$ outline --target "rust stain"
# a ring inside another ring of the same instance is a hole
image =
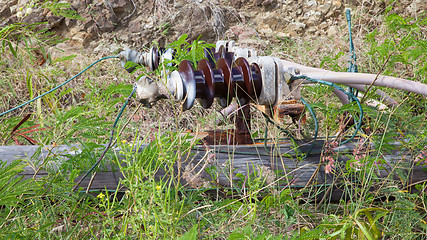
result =
[[[291,116],[293,120],[297,119],[301,118],[300,117],[304,112],[305,106],[301,103],[300,103],[295,100],[286,100],[288,101],[283,101],[278,103],[277,105],[273,107],[274,120],[278,122],[283,122],[286,115],[287,116]]]

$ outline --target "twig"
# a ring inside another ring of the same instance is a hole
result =
[[[364,100],[366,97],[369,91],[372,87],[374,83],[378,80],[378,78],[382,72],[383,72],[385,67],[389,60],[392,54],[393,53],[389,54],[386,60],[383,64],[380,70],[377,74],[375,78],[368,87],[365,92],[361,100],[360,101],[362,104],[364,101]]]

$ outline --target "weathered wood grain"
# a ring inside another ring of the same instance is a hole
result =
[[[264,180],[264,184],[274,184],[274,186],[283,186],[297,187],[329,185],[337,182],[333,180],[343,176],[331,174],[326,174],[322,164],[319,164],[323,142],[317,140],[308,158],[302,159],[296,157],[291,143],[283,142],[278,145],[268,144],[239,145],[233,146],[226,145],[208,146],[199,145],[194,148],[190,157],[182,160],[180,172],[175,164],[175,173],[181,173],[181,182],[185,188],[239,187],[248,186],[249,180],[257,176]],[[399,185],[404,186],[427,179],[427,167],[416,166],[411,162],[412,156],[407,152],[392,151],[391,153],[382,154],[377,157],[388,161],[381,166],[385,169],[372,169],[381,180],[402,181]],[[82,151],[78,145],[72,146],[62,146],[51,148],[44,148],[36,158],[32,157],[37,150],[39,146],[0,146],[0,160],[10,162],[23,158],[27,165],[21,174],[26,178],[46,176],[46,172],[41,170],[36,173],[38,167],[48,155],[55,154],[59,156],[66,154],[75,155]],[[92,185],[92,189],[103,189],[116,190],[120,179],[124,176],[119,172],[107,167],[107,171],[98,172]],[[354,143],[349,143],[336,149],[339,155],[336,166],[342,166],[348,159],[346,152],[351,152],[355,145]],[[301,144],[300,151],[305,152],[310,148],[310,144]],[[90,179],[86,178],[82,183],[81,187],[86,188]],[[157,177],[163,177],[164,171],[157,173]],[[336,172],[345,172],[340,170]],[[117,153],[119,149],[115,149]]]

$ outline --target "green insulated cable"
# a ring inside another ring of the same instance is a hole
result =
[[[346,9],[346,18],[348,23],[349,35],[350,53],[351,54],[350,56],[348,72],[358,72],[358,68],[356,64],[355,63],[357,59],[356,56],[354,49],[354,46],[352,37],[352,33],[351,28],[352,28],[351,23],[351,14],[350,9]]]
[[[134,87],[131,93],[123,105],[118,115],[117,116],[115,121],[113,125],[112,126],[111,135],[108,143],[103,152],[95,164],[92,165],[92,166],[76,184],[73,188],[73,191],[75,191],[80,185],[83,180],[97,167],[104,157],[109,148],[110,148],[113,141],[115,129],[118,122],[121,116],[129,101],[132,97],[136,91],[137,89],[136,85],[134,85]]]
[[[107,56],[109,57],[104,57],[94,62],[84,69],[77,74],[67,80],[59,85],[48,91],[26,102],[20,105],[6,111],[0,114],[0,117],[4,115],[20,108],[28,104],[33,102],[38,99],[54,91],[68,83],[74,79],[79,76],[93,66],[99,62],[103,61],[104,60],[114,58],[118,58],[118,56]]]
[[[354,50],[354,46],[352,37],[351,15],[350,9],[346,9],[346,13],[345,11],[347,22],[348,22],[349,38],[350,51],[349,66],[347,72],[354,72],[354,73],[358,72],[358,67],[356,63],[357,60],[356,55]],[[357,97],[358,93],[359,92],[351,87],[349,87],[348,90],[351,93],[356,95]],[[349,101],[351,102],[354,100],[349,97]]]
[[[306,155],[307,158],[310,154],[315,144],[316,139],[317,141],[318,131],[318,121],[316,116],[311,106],[302,98],[301,97],[301,101],[306,107],[308,109],[314,120],[315,128],[315,132],[314,136],[312,140],[313,141]]]
[[[305,76],[292,76],[291,80],[302,79],[317,83],[323,84],[329,86],[331,86],[341,91],[348,96],[357,103],[358,107],[359,107],[360,113],[359,119],[354,132],[351,137],[340,144],[341,145],[342,145],[352,140],[360,129],[362,123],[364,112],[363,114],[363,109],[358,99],[353,93],[345,91],[344,89],[337,85],[333,83],[329,82],[323,80],[315,79]]]

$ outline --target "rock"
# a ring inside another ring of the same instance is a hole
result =
[[[125,0],[111,0],[113,1],[109,1],[109,3],[113,11],[117,14],[119,14],[127,12],[128,6],[129,3],[130,5],[130,2]],[[108,2],[107,0],[106,2]]]
[[[256,6],[266,6],[275,5],[277,2],[277,0],[253,0],[253,4]]]
[[[308,27],[316,25],[318,25],[322,19],[322,14],[319,12],[313,11],[315,10],[311,10],[305,14],[304,17],[304,18],[308,19],[305,22]]]
[[[236,40],[240,42],[245,40],[254,38],[257,36],[257,32],[252,28],[248,26],[244,25],[237,25],[230,27],[227,31],[225,35],[232,39]]]
[[[64,19],[64,17],[54,15],[52,12],[50,12],[46,14],[46,19],[49,25],[49,29],[50,27],[51,29],[59,26]]]
[[[195,39],[201,35],[203,39],[214,39],[218,36],[224,34],[226,30],[227,19],[225,19],[224,9],[219,6],[209,4],[204,2],[199,4],[189,4],[183,5],[183,7],[179,9],[176,9],[176,14],[170,19],[165,20],[165,21],[173,23],[171,29],[177,38],[183,34],[188,34],[190,40]]]
[[[258,25],[258,30],[262,33],[267,35],[271,35],[273,32],[273,31],[270,26],[269,24],[268,26],[268,24],[264,22],[260,22]]]
[[[143,31],[143,26],[142,19],[143,17],[141,16],[135,19],[130,22],[129,21],[128,27],[128,31],[131,33],[138,33]]]
[[[333,1],[331,7],[329,11],[325,16],[325,18],[329,18],[337,16],[341,14],[342,14],[341,7],[342,9],[342,5],[341,1]]]
[[[308,7],[313,7],[317,6],[317,1],[315,0],[306,0],[305,5]]]
[[[313,35],[318,35],[318,31],[319,32],[317,28],[315,26],[311,26],[310,28],[309,26],[305,32],[306,33]]]
[[[288,32],[290,36],[295,36],[299,33],[300,33],[305,29],[306,25],[306,24],[299,22],[292,22],[294,23],[290,23],[286,28],[287,33]]]
[[[46,14],[48,13],[43,10],[45,9],[34,9],[32,13],[24,17],[22,20],[23,23],[31,24],[38,23],[45,21],[45,18]]]
[[[427,1],[425,0],[413,0],[411,4],[406,7],[406,11],[407,11],[413,16],[418,15],[416,14],[421,14],[422,12],[426,12],[427,8]]]
[[[115,14],[110,11],[106,9],[103,9],[100,15],[94,17],[94,20],[96,24],[96,27],[102,32],[108,32],[113,30],[117,24],[118,22],[118,20]]]
[[[280,32],[276,32],[275,34],[278,38],[283,39],[285,39],[289,37],[289,34],[288,33]]]
[[[64,225],[60,225],[58,226],[53,228],[50,233],[52,234],[56,234],[61,233],[65,231],[67,230],[65,229],[67,229],[65,225],[63,224]]]
[[[339,30],[337,26],[331,26],[327,31],[327,35],[331,37],[337,36],[339,31]]]
[[[329,11],[332,5],[332,3],[331,2],[327,2],[323,4],[318,7],[318,10],[321,14],[326,15]]]
[[[322,22],[319,26],[320,29],[325,29],[329,26],[328,23],[324,22]]]
[[[338,0],[336,0],[332,2],[332,5],[337,9],[341,8],[342,4],[342,1]]]
[[[11,14],[10,7],[9,7],[5,5],[4,4],[1,8],[0,6],[0,18],[5,18],[10,16]]]

